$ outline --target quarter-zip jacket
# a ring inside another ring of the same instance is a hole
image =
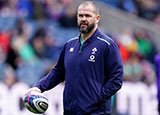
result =
[[[123,69],[121,57],[118,45],[109,37],[101,32],[97,29],[93,35],[88,39],[84,42],[82,47],[80,50],[80,36],[72,39],[67,42],[64,46],[59,58],[57,65],[44,77],[34,86],[41,88],[42,92],[50,89],[54,87],[61,82],[65,81],[64,97],[63,101],[64,105],[64,115],[73,115],[94,114],[98,114],[111,113],[111,97],[120,89],[122,85],[123,75]]]

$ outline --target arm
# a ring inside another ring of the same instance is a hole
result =
[[[160,53],[156,55],[154,59],[155,64],[156,68],[157,80],[157,84],[158,94],[157,98],[158,96],[158,100],[160,103]]]
[[[118,45],[115,43],[112,44],[106,47],[105,52],[105,67],[106,73],[105,73],[107,77],[106,77],[104,86],[103,86],[102,90],[102,94],[105,98],[106,99],[110,98],[112,96],[121,88],[123,79],[123,65],[119,49]]]
[[[37,91],[37,92],[41,93],[54,87],[59,84],[59,83],[64,81],[65,77],[65,73],[64,62],[64,48],[60,55],[57,65],[44,77],[36,84],[31,88],[24,94],[23,101],[24,101],[25,96],[29,93],[33,91]]]
[[[38,87],[41,91],[42,92],[46,91],[47,90],[51,89],[57,85],[61,82],[63,82],[65,78],[65,74],[64,59],[64,49],[65,49],[64,47],[61,53],[58,61],[56,66],[45,76],[37,83],[33,86],[36,87]]]

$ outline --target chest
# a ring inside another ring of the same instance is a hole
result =
[[[93,42],[94,43],[86,44],[84,43],[81,49],[80,44],[81,43],[77,43],[73,45],[68,46],[65,51],[65,56],[64,60],[65,62],[65,66],[68,67],[68,66],[71,67],[79,66],[81,65],[90,66],[94,65],[98,63],[103,63],[104,59],[104,47],[100,45]]]

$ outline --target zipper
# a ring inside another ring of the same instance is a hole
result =
[[[83,45],[83,42],[81,36],[80,39],[80,46],[79,53],[81,53]]]

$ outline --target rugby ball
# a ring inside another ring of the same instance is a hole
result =
[[[27,109],[31,112],[33,113],[40,114],[44,113],[48,108],[48,99],[45,97],[43,93],[41,93],[34,91],[35,92],[31,92],[26,95],[24,99],[24,104]]]

